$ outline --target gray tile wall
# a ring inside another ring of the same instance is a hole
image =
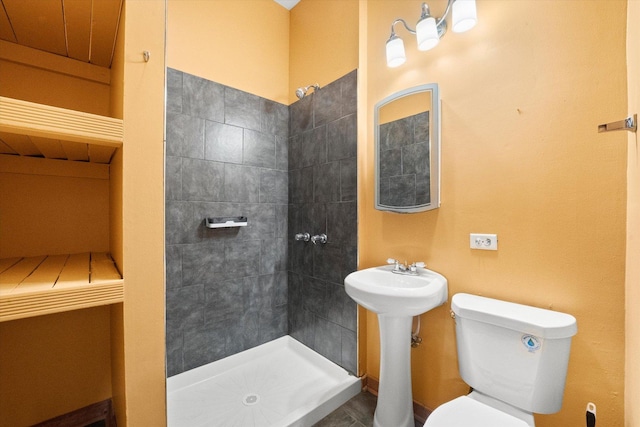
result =
[[[379,178],[379,199],[381,204],[389,206],[406,207],[426,204],[430,203],[429,111],[420,113],[380,125],[379,130],[380,137]]]
[[[289,334],[324,356],[352,372],[356,372],[357,364],[356,305],[347,295],[344,288],[344,277],[357,269],[357,175],[356,171],[357,137],[356,115],[357,105],[357,72],[353,71],[290,106],[289,169],[289,270],[288,305]],[[304,231],[312,235],[326,233],[329,241],[324,245],[314,245],[310,242],[294,241],[293,236]]]
[[[343,278],[357,267],[356,96],[357,75],[354,71],[289,107],[173,69],[168,69],[166,173],[167,341],[168,377],[269,341],[287,333],[352,372],[356,372],[356,305],[344,292]],[[202,225],[206,216],[234,216],[247,215],[249,224],[245,228],[209,230]],[[327,233],[329,240],[325,246],[293,241],[294,233],[306,231],[313,234]]]
[[[288,163],[287,148],[289,113],[286,106],[176,70],[168,69],[167,96],[166,198],[166,242],[167,276],[166,318],[168,376],[174,375],[255,346],[287,334],[287,243]],[[233,229],[206,229],[202,223],[206,216],[248,216],[248,227]]]

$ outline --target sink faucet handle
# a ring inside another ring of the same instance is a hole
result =
[[[425,268],[425,266],[426,266],[424,262],[416,262],[413,264],[417,267],[421,268]]]
[[[398,263],[398,261],[392,258],[388,258],[387,260],[387,264],[394,264]]]

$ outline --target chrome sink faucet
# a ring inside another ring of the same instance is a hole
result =
[[[407,265],[407,262],[401,263],[397,260],[392,258],[388,258],[387,263],[394,266],[392,272],[397,274],[418,275],[418,268],[425,268],[425,262],[415,262],[410,265]]]

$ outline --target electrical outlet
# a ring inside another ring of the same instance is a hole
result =
[[[498,250],[498,241],[497,234],[490,234],[470,233],[470,249],[489,250]]]

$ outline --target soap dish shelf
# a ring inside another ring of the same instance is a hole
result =
[[[205,218],[204,222],[206,227],[211,229],[222,228],[227,228],[242,227],[247,226],[248,220],[246,216],[239,216],[235,217],[209,217]]]

